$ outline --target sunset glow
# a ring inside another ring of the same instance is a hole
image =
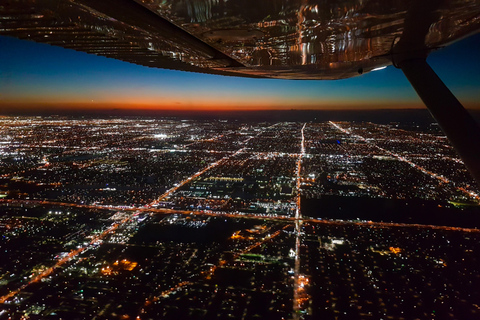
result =
[[[345,80],[327,81],[304,81],[237,78],[149,68],[111,59],[42,44],[0,36],[0,45],[5,49],[0,52],[0,105],[4,112],[86,110],[176,110],[265,110],[316,109],[320,110],[345,109],[424,108],[422,103],[400,70],[391,67]],[[480,63],[474,58],[479,36],[475,36],[432,54],[428,60],[439,75],[467,108],[480,109],[480,94],[477,89],[480,85]]]

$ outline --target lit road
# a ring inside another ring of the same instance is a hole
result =
[[[297,219],[295,217],[284,215],[273,215],[257,213],[231,212],[202,210],[203,211],[180,210],[164,208],[141,208],[121,207],[89,205],[84,205],[72,203],[64,203],[49,201],[21,200],[10,200],[0,199],[0,205],[5,203],[31,205],[45,205],[60,206],[82,208],[102,210],[133,212],[145,212],[153,214],[172,215],[170,214],[218,217],[249,219],[283,222],[289,222],[294,223]],[[455,227],[435,225],[416,224],[406,223],[382,222],[365,221],[331,220],[326,220],[310,217],[301,216],[302,222],[330,225],[363,225],[371,227],[408,227],[465,232],[480,232],[480,229]]]
[[[51,267],[42,272],[34,277],[34,278],[17,289],[12,291],[4,296],[0,297],[0,303],[3,303],[7,300],[13,297],[30,285],[40,281],[44,278],[50,275],[59,267],[68,262],[77,256],[88,248],[94,245],[98,241],[104,238],[105,236],[114,231],[121,225],[127,222],[131,217],[127,217],[119,223],[114,224],[105,230],[100,234],[94,237],[88,245],[79,248],[71,251],[64,257],[58,259],[56,263]]]
[[[367,140],[363,137],[359,135],[352,134],[350,131],[343,128],[337,124],[331,121],[329,121],[330,124],[342,132],[349,135],[371,144],[380,150],[396,158],[400,161],[407,163],[411,166],[425,174],[439,180],[444,183],[453,183],[447,178],[428,170],[423,167],[416,164],[404,157],[400,155],[389,150],[383,148]],[[480,195],[472,191],[462,187],[455,186],[455,188],[461,191],[465,194],[478,201],[480,201]]]
[[[215,162],[211,164],[207,167],[187,178],[180,182],[175,186],[170,189],[163,194],[156,200],[149,204],[150,206],[156,205],[170,196],[183,186],[198,177],[202,175],[202,174],[219,165],[224,161],[237,155],[243,152],[244,150],[243,148],[230,155],[226,156]]]
[[[295,320],[300,319],[300,314],[299,295],[300,285],[299,281],[300,273],[300,263],[301,229],[302,225],[301,204],[301,173],[302,159],[305,154],[305,141],[304,130],[306,126],[306,122],[301,129],[301,151],[296,164],[296,188],[297,192],[296,197],[295,224],[295,254],[294,277],[293,312],[293,319]]]

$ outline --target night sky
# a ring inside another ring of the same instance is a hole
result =
[[[0,113],[6,113],[10,111],[33,110],[103,109],[142,109],[209,110],[296,109],[334,109],[423,108],[422,104],[401,71],[391,66],[385,69],[349,79],[332,81],[249,79],[199,74],[150,68],[53,46],[0,36]],[[462,103],[468,108],[480,109],[480,33],[431,54],[427,61]]]

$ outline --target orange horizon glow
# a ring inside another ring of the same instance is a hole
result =
[[[402,102],[380,101],[379,100],[370,102],[360,101],[355,102],[345,101],[340,102],[336,101],[299,102],[298,104],[292,104],[287,101],[283,103],[273,102],[246,102],[241,104],[237,101],[225,102],[221,101],[217,102],[198,101],[197,103],[183,103],[164,101],[160,103],[102,102],[4,102],[0,102],[0,114],[5,114],[11,112],[17,113],[26,112],[50,112],[87,111],[91,112],[100,111],[110,111],[151,112],[155,111],[180,112],[227,112],[250,111],[296,110],[333,111],[389,110],[408,109],[427,109],[421,101],[415,102]],[[472,103],[466,103],[464,105],[467,109],[474,110],[480,110],[480,102]]]
[[[147,104],[113,103],[71,103],[67,102],[63,103],[59,102],[55,103],[0,103],[0,108],[4,111],[48,111],[79,111],[83,110],[88,111],[109,111],[201,111],[256,111],[279,110],[370,110],[393,109],[424,109],[425,107],[420,103],[381,103],[377,102],[373,103],[331,103],[313,104],[305,103],[300,105],[282,104],[247,104],[241,105],[232,103],[232,104],[199,103],[194,105],[172,104]]]

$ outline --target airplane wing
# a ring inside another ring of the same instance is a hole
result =
[[[422,50],[431,51],[476,32],[480,29],[480,0],[434,0],[251,0],[4,0],[0,6],[0,34],[49,44],[121,60],[145,66],[214,74],[249,77],[295,79],[341,79],[355,76],[392,63],[393,48],[412,35],[408,31],[408,16],[413,13],[428,14],[428,30],[421,38]],[[402,51],[420,50],[409,41]]]

